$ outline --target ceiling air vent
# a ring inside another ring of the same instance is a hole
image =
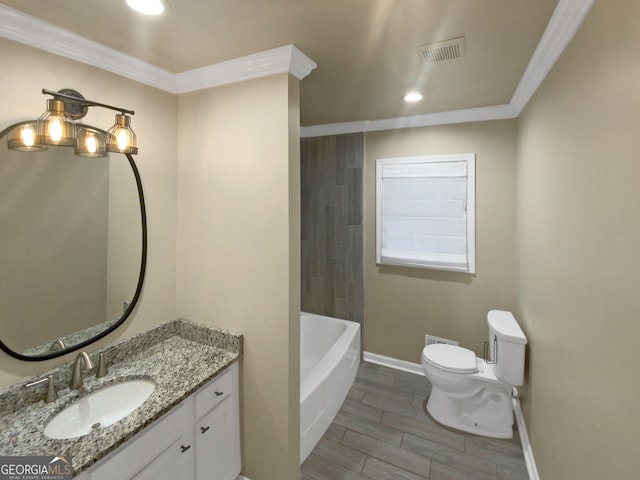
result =
[[[465,37],[459,37],[457,38],[420,47],[419,48],[419,53],[427,64],[438,63],[444,61],[457,59],[463,57],[466,52],[466,46]]]

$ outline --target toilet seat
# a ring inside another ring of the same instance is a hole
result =
[[[465,348],[457,346],[445,344],[433,344],[425,347],[422,354],[423,360],[432,365],[443,370],[455,373],[466,374],[478,373],[478,369],[476,361],[476,356],[474,352]]]

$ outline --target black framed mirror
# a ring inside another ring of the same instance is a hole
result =
[[[141,294],[146,270],[147,246],[147,226],[145,202],[140,174],[131,154],[113,152],[97,159],[74,155],[74,149],[50,145],[42,151],[17,151],[7,148],[11,133],[32,121],[17,122],[0,132],[0,278],[0,348],[13,357],[27,361],[39,361],[54,358],[84,347],[102,338],[122,325],[134,310]],[[102,129],[78,124],[78,128],[87,127],[104,134]]]

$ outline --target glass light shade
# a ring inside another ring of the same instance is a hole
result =
[[[137,139],[135,134],[131,128],[131,117],[123,114],[116,114],[116,123],[108,130],[108,142],[106,146],[107,151],[114,152],[134,154],[138,154]]]
[[[47,102],[47,110],[37,121],[37,139],[39,143],[50,145],[67,146],[74,146],[75,142],[75,124],[65,115],[64,108],[64,104],[61,100],[49,99]]]
[[[105,133],[92,128],[83,126],[77,129],[76,142],[74,149],[74,153],[80,156],[92,158],[103,157],[107,156],[106,145],[106,137]]]
[[[39,143],[37,133],[37,123],[34,121],[22,125],[14,129],[8,136],[7,144],[9,149],[28,152],[31,151],[42,151],[47,149],[46,145]]]

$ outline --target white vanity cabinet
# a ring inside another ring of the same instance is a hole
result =
[[[190,480],[235,480],[241,471],[240,456],[238,377],[238,366],[236,361],[221,375],[204,386],[172,410],[106,457],[77,477],[81,480]]]
[[[237,399],[237,374],[233,375],[227,373],[217,381],[199,390],[194,396],[194,414],[195,422],[193,432],[195,451],[195,480],[235,480],[240,471],[239,405]]]

